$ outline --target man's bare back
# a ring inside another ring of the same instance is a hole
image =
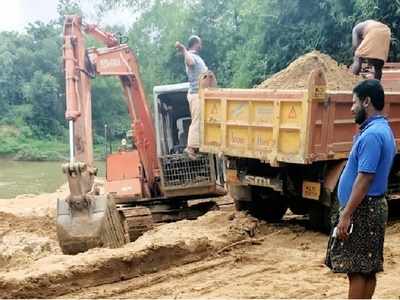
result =
[[[382,69],[384,64],[387,59],[389,50],[390,40],[390,29],[384,24],[374,20],[368,20],[357,24],[353,29],[352,36],[352,48],[354,52],[354,61],[351,68],[354,74],[358,75],[361,70],[362,63],[366,62],[374,68],[374,78],[380,80],[382,75]]]

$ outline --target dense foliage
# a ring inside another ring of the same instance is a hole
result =
[[[109,9],[119,6],[132,11],[133,18],[130,27],[127,31],[128,43],[137,54],[141,67],[142,78],[149,96],[154,85],[182,82],[186,78],[181,56],[177,54],[174,45],[176,39],[185,42],[190,34],[198,34],[203,38],[204,46],[202,55],[210,68],[215,71],[220,85],[235,87],[251,87],[282,68],[298,56],[315,49],[329,54],[342,63],[350,64],[352,59],[351,46],[351,30],[355,23],[370,18],[382,21],[390,26],[393,32],[390,59],[397,62],[400,58],[400,0],[194,0],[96,0],[99,16]],[[80,13],[79,0],[59,0],[59,18],[48,24],[38,23],[27,25],[26,33],[0,32],[0,137],[19,136],[20,139],[53,140],[66,141],[66,123],[63,118],[65,102],[61,55],[63,14]],[[118,81],[110,78],[97,78],[93,84],[93,113],[96,138],[99,142],[105,122],[117,132],[122,132],[130,125],[122,98]],[[122,28],[109,28],[120,32]]]

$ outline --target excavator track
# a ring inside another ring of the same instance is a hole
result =
[[[150,209],[146,207],[142,206],[135,207],[125,208],[120,208],[119,211],[120,212],[125,233],[125,239],[130,242],[134,241],[145,232],[153,228],[154,227],[154,223]]]
[[[125,234],[125,238],[127,242],[133,242],[144,233],[159,225],[178,221],[186,219],[194,219],[212,210],[234,211],[235,209],[234,201],[229,197],[220,197],[205,201],[201,201],[197,203],[191,204],[184,203],[179,207],[174,206],[168,207],[168,205],[155,203],[147,203],[147,206],[137,206],[133,207],[121,205],[118,208],[122,221]]]
[[[57,219],[57,233],[61,248],[64,254],[69,254],[71,255],[86,251],[92,248],[99,247],[115,248],[120,247],[129,242],[133,242],[144,233],[162,224],[179,221],[185,219],[195,219],[211,210],[222,210],[227,211],[234,210],[234,202],[228,197],[221,197],[195,203],[188,203],[184,202],[179,206],[160,205],[159,203],[146,203],[146,206],[128,206],[120,205],[116,206],[113,198],[102,195],[96,197],[88,211],[74,211],[65,200],[58,200]]]

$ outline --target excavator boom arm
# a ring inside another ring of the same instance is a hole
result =
[[[150,189],[154,188],[155,178],[159,176],[156,148],[156,142],[155,131],[150,110],[147,103],[143,86],[140,77],[138,63],[136,57],[129,47],[125,45],[120,45],[113,48],[94,50],[90,53],[90,57],[95,64],[97,74],[102,75],[110,75],[119,76],[122,85],[129,114],[132,121],[131,125],[134,133],[135,144],[138,150],[141,162],[143,166],[145,174],[145,178]]]
[[[90,81],[94,75],[113,76],[119,76],[122,85],[134,135],[135,142],[144,171],[143,181],[147,191],[153,191],[158,173],[158,164],[157,160],[155,131],[150,111],[148,107],[143,86],[141,81],[137,59],[131,49],[126,45],[120,45],[117,39],[112,34],[101,31],[96,25],[83,25],[80,16],[67,16],[64,27],[64,60],[66,83],[66,119],[73,124],[73,150],[75,155],[70,155],[75,159],[91,166],[93,162],[92,139],[92,127]],[[105,44],[106,48],[86,50],[83,32],[91,35],[99,41]],[[147,192],[145,196],[150,196],[151,192]]]
[[[130,117],[137,149],[132,151],[139,159],[129,161],[127,168],[137,171],[138,177],[130,180],[131,195],[139,197],[151,197],[158,192],[157,182],[158,165],[156,153],[156,143],[154,129],[151,114],[148,108],[136,58],[127,45],[120,45],[118,40],[112,34],[102,31],[94,25],[83,25],[80,16],[67,16],[64,25],[64,42],[63,53],[65,73],[66,93],[66,111],[65,116],[69,123],[70,137],[70,162],[63,165],[63,171],[67,176],[70,193],[66,199],[59,199],[57,203],[57,234],[62,251],[67,254],[75,254],[91,248],[104,246],[119,247],[129,240],[125,234],[125,230],[120,219],[122,215],[117,211],[112,192],[101,196],[99,191],[94,185],[94,179],[97,172],[93,165],[92,121],[91,94],[91,79],[98,75],[118,76],[122,84],[125,99]],[[105,44],[106,48],[86,50],[84,33],[91,35],[101,42]]]

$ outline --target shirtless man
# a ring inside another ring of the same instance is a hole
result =
[[[352,43],[354,54],[354,61],[351,67],[352,71],[355,75],[360,74],[362,63],[366,62],[374,68],[374,78],[380,80],[382,76],[382,69],[388,57],[391,35],[389,27],[382,23],[372,20],[368,20],[357,24],[353,29],[352,36]]]

